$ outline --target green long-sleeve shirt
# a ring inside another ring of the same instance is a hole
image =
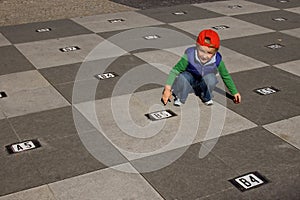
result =
[[[170,72],[166,82],[167,85],[171,85],[174,83],[175,79],[181,72],[185,71],[188,65],[188,61],[187,56],[185,53],[181,58],[179,62],[174,66]],[[223,61],[222,60],[217,68],[220,75],[224,83],[228,89],[231,94],[234,95],[238,93],[238,91],[230,75],[227,70]]]

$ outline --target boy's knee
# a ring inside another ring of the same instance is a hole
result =
[[[204,80],[205,82],[208,87],[215,87],[217,85],[218,81],[215,74],[210,74],[206,76],[205,75]]]
[[[186,82],[190,83],[192,79],[192,75],[188,72],[183,72],[182,74],[181,72],[177,78],[180,79],[178,80],[182,82]]]

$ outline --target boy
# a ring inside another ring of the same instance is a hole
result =
[[[168,76],[161,100],[165,106],[174,94],[174,105],[179,106],[185,103],[189,93],[193,91],[207,105],[213,105],[212,92],[218,83],[216,75],[219,72],[222,79],[228,89],[233,96],[234,103],[241,103],[241,96],[237,90],[235,85],[222,60],[221,54],[218,51],[220,44],[220,40],[218,34],[212,30],[208,29],[200,32],[196,42],[196,47],[191,47],[186,50],[185,53],[177,64],[173,67]]]

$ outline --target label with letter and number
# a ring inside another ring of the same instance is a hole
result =
[[[96,78],[100,80],[108,79],[113,78],[114,78],[119,75],[115,74],[117,73],[111,72],[105,72],[107,73],[99,74],[95,75]]]
[[[41,33],[45,32],[49,32],[53,29],[49,28],[40,28],[42,29],[37,29],[36,32]]]
[[[241,5],[231,5],[229,6],[228,7],[228,8],[233,9],[243,8],[242,7]]]
[[[22,151],[26,151],[38,148],[39,147],[41,147],[41,145],[38,140],[26,140],[28,141],[19,142],[21,143],[16,143],[6,146],[6,148],[10,154],[24,152]]]
[[[149,36],[144,36],[144,39],[149,40],[154,40],[160,38],[160,36],[158,35],[147,35]]]
[[[266,47],[273,50],[280,49],[284,47],[283,45],[275,43],[276,44],[271,44],[264,47]]]
[[[172,13],[174,15],[186,15],[188,13],[184,11],[177,11]]]
[[[226,25],[217,25],[219,26],[210,27],[216,30],[220,30],[229,29],[230,27]]]
[[[281,90],[275,88],[271,86],[269,87],[259,88],[254,90],[255,92],[261,95],[267,95],[275,93]]]
[[[109,19],[108,22],[113,23],[118,23],[126,21],[125,20],[121,18],[116,18],[118,19]]]
[[[242,175],[242,176],[234,178],[234,179],[229,180],[230,182],[242,192],[250,189],[258,187],[264,184],[268,183],[268,180],[257,172],[250,172],[250,173]]]
[[[164,119],[169,118],[175,116],[177,116],[173,111],[169,110],[161,110],[163,111],[158,111],[146,114],[144,115],[149,119],[153,121],[161,120]]]
[[[59,50],[62,52],[68,52],[80,50],[81,49],[77,46],[69,46],[71,47],[60,48]]]

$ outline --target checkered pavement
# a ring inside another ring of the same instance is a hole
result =
[[[0,27],[0,91],[8,97],[0,98],[0,141],[1,179],[0,200],[19,199],[59,200],[80,199],[165,199],[169,200],[248,199],[300,199],[300,172],[300,137],[298,133],[300,121],[299,87],[300,83],[300,58],[297,50],[300,44],[300,2],[296,0],[230,0],[205,3],[176,5],[168,7],[158,7],[141,10],[10,26]],[[199,30],[213,27],[221,36],[220,53],[242,96],[242,104],[236,105],[227,97],[221,81],[215,94],[215,104],[210,107],[203,105],[194,95],[190,95],[186,104],[178,109],[170,103],[164,108],[160,102],[161,91],[169,71],[179,59],[187,47],[193,45]],[[269,180],[268,184],[243,192],[239,191],[228,180],[256,170]],[[8,153],[6,146],[14,143],[37,139],[42,147],[28,151],[12,154]],[[155,122],[150,121],[145,114],[163,109],[171,109],[177,116]],[[254,91],[265,87],[274,87],[280,91],[267,95],[261,95]],[[98,77],[106,73],[103,80]]]

